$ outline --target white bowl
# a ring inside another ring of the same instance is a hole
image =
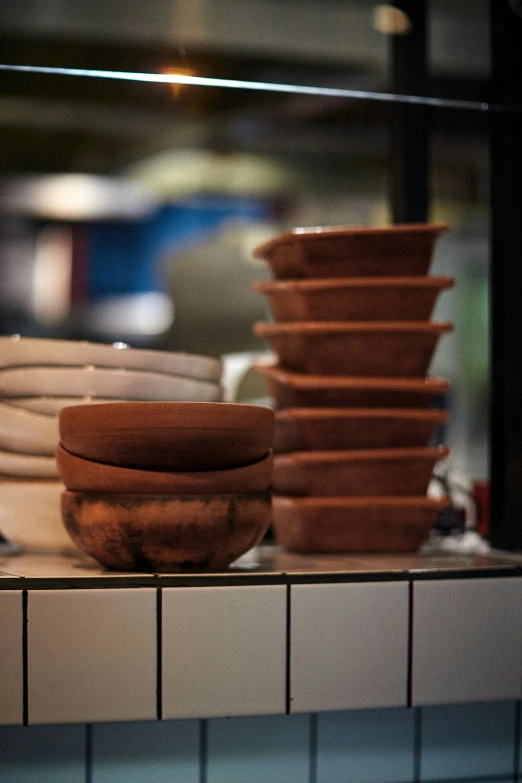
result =
[[[59,475],[54,456],[38,456],[0,450],[0,477],[4,476],[30,478],[59,478]]]
[[[78,550],[70,538],[62,522],[60,499],[64,488],[61,481],[42,481],[26,479],[10,479],[0,478],[0,530],[6,539],[28,551],[46,553],[71,553],[78,554]]]
[[[59,439],[58,418],[54,416],[43,415],[35,412],[11,405],[5,402],[0,402],[0,449],[34,455],[42,455],[53,456]]]
[[[50,418],[56,418],[64,407],[88,404],[92,404],[115,403],[114,399],[100,397],[94,398],[88,395],[81,397],[55,396],[23,397],[8,397],[8,403],[10,406],[35,412]],[[2,400],[5,404],[6,399]],[[120,401],[128,401],[126,400],[117,400]]]
[[[218,382],[223,368],[219,359],[191,354],[129,348],[125,343],[118,343],[111,345],[85,342],[34,338],[24,338],[16,336],[0,336],[0,367],[7,367],[37,365],[71,366],[93,365],[104,367],[139,369],[175,374],[180,376]]]
[[[28,367],[9,368],[0,370],[0,397],[41,396],[83,396],[87,395],[100,396],[116,399],[174,401],[219,401],[222,396],[221,386],[213,382],[196,380],[179,376],[155,372],[93,367],[72,367],[32,366]]]

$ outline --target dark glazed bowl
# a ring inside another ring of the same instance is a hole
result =
[[[451,386],[448,381],[436,378],[408,378],[404,379],[386,378],[357,378],[344,376],[312,375],[301,373],[288,372],[277,366],[258,363],[255,369],[266,378],[269,391],[278,408],[301,407],[348,407],[367,408],[371,407],[424,408],[431,404],[435,397],[446,394]]]
[[[278,543],[288,550],[301,553],[398,552],[415,552],[423,544],[435,522],[439,511],[448,505],[448,499],[437,500],[421,497],[319,497],[313,498],[275,497],[273,501],[273,526]]]
[[[314,374],[381,377],[420,377],[426,374],[440,336],[452,330],[452,325],[448,323],[418,322],[321,322],[256,323],[254,328],[255,334],[269,341],[281,364],[289,369]]]
[[[111,569],[156,572],[223,570],[262,539],[271,521],[271,492],[234,495],[176,496],[69,492],[64,491],[61,502],[63,521],[68,532],[77,546],[104,566]]]
[[[427,491],[435,463],[447,457],[450,451],[443,447],[409,449],[408,448],[313,452],[295,452],[276,456],[274,460],[273,489],[276,494],[286,495],[363,497],[384,496],[423,496]]]
[[[159,471],[202,471],[235,468],[255,462],[267,454],[272,444],[274,429],[274,413],[269,407],[227,403],[157,402],[120,402],[66,408],[61,412],[59,421],[61,441],[67,452],[86,459],[122,467]]]
[[[274,451],[278,453],[308,450],[317,451],[406,447],[423,447],[427,445],[435,427],[447,421],[448,417],[447,412],[435,409],[323,408],[292,408],[276,412],[276,432],[274,442]]]
[[[450,288],[454,282],[451,277],[373,277],[311,280],[259,281],[254,284],[253,291],[266,295],[269,300],[274,320],[279,322],[298,321],[428,321],[438,296],[443,289]]]
[[[439,234],[447,230],[447,225],[442,223],[374,227],[334,227],[298,228],[280,235],[258,247],[253,253],[256,257],[265,259],[269,264],[275,277],[279,279],[360,277],[381,276],[407,276],[426,275],[430,265],[434,246]]]

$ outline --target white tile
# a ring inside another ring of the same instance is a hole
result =
[[[333,584],[299,585],[292,587],[291,608],[291,712],[306,712],[382,707],[406,706],[407,698],[408,620],[408,583],[389,583]]]
[[[439,580],[415,583],[413,603],[413,666],[412,695],[414,705],[446,704],[479,701],[521,699],[522,619],[522,578],[483,579]]]
[[[0,591],[0,724],[21,724],[23,720],[23,651],[22,638],[23,632],[22,591]]]
[[[157,654],[156,649],[156,590],[144,589],[85,589],[30,591],[28,599],[28,643],[29,723],[71,723],[154,719],[156,715]]]
[[[167,588],[163,590],[163,714],[164,718],[240,715],[255,715],[285,712],[286,591],[286,587],[277,586],[186,588]]]

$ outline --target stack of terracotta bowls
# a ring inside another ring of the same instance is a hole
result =
[[[58,413],[65,406],[115,399],[212,401],[221,399],[221,361],[212,358],[148,350],[129,349],[125,344],[107,345],[70,341],[2,336],[0,340],[0,531],[9,540],[27,550],[45,552],[77,551],[63,527],[60,516],[60,497],[63,487],[55,461],[55,452],[58,441]]]
[[[254,289],[268,297],[275,322],[255,324],[255,333],[268,341],[280,360],[277,366],[260,366],[277,405],[274,476],[274,528],[280,544],[299,552],[415,551],[426,537],[444,501],[428,500],[426,493],[435,463],[449,453],[444,447],[427,447],[435,427],[446,420],[446,413],[429,407],[436,396],[448,391],[448,382],[426,376],[439,337],[451,330],[451,324],[429,321],[438,293],[454,284],[452,278],[427,276],[436,239],[447,227],[443,223],[372,228],[297,229],[279,236],[258,248],[255,255],[268,261],[277,280],[256,283]]]
[[[271,522],[271,483],[273,460],[271,449],[274,431],[274,412],[268,407],[228,403],[124,402],[63,408],[59,421],[61,441],[57,451],[57,462],[66,490],[61,497],[64,525],[77,546],[109,568],[160,572],[216,570],[224,568],[260,541]]]

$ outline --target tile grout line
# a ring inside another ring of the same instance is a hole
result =
[[[314,713],[310,715],[309,749],[309,783],[317,783],[317,755],[318,733],[318,715]]]
[[[287,583],[286,590],[286,647],[285,670],[285,710],[286,714],[290,714],[291,710],[291,703],[292,699],[291,694],[291,585]]]
[[[517,700],[515,707],[515,736],[514,749],[513,770],[514,768],[513,777],[514,783],[518,783],[520,771],[520,753],[521,731],[521,712],[522,704],[520,700]]]
[[[408,584],[408,638],[407,661],[407,707],[412,708],[413,676],[413,612],[414,590],[413,580],[410,580]]]
[[[92,736],[93,728],[92,724],[86,724],[85,727],[85,783],[92,783],[92,774],[93,768],[92,764],[93,752]]]
[[[28,590],[22,590],[22,620],[23,624],[22,629],[22,670],[23,680],[22,691],[23,725],[27,727],[29,714],[28,705],[28,624]]]
[[[208,723],[207,719],[200,719],[200,766],[199,783],[207,783],[208,777]]]
[[[414,783],[419,783],[421,779],[422,743],[422,718],[423,716],[421,707],[414,707],[414,744],[413,767],[413,779]]]
[[[156,716],[158,721],[163,720],[162,687],[163,682],[162,649],[162,587],[156,588],[156,613],[157,633],[156,637],[157,651],[157,670],[156,693]]]

